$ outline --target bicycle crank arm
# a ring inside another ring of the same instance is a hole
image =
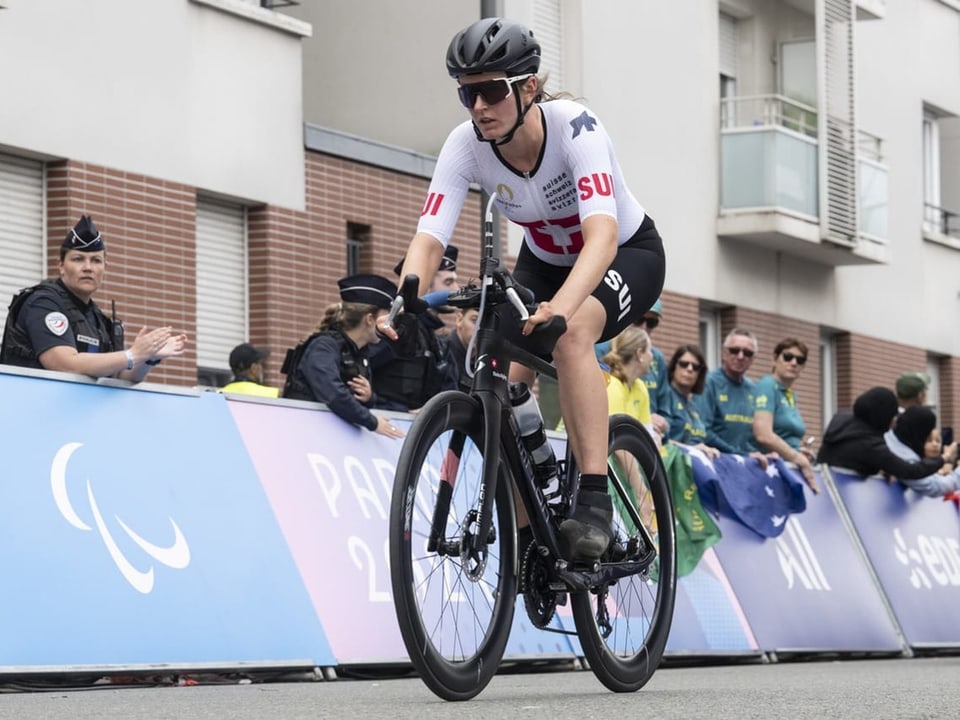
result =
[[[570,591],[583,591],[611,583],[621,578],[639,574],[645,574],[649,567],[649,562],[632,561],[628,562],[601,564],[598,570],[592,571],[585,571],[566,568],[557,570],[557,575],[567,586]]]

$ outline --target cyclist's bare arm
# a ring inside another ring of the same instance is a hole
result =
[[[409,274],[416,274],[420,279],[419,295],[423,295],[428,292],[434,276],[441,263],[444,251],[443,244],[435,237],[425,232],[418,232],[412,239],[406,255],[400,276],[401,280]]]

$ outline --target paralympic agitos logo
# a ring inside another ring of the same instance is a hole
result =
[[[174,569],[185,569],[190,563],[190,550],[185,537],[174,520],[168,517],[173,536],[173,543],[167,546],[158,545],[142,537],[118,516],[114,516],[115,523],[108,523],[102,515],[90,479],[86,478],[86,497],[93,523],[109,555],[121,574],[134,589],[147,595],[154,588],[154,566],[149,558]],[[92,527],[80,517],[70,500],[67,484],[68,480],[67,473],[70,457],[84,444],[72,441],[60,447],[52,462],[50,477],[52,495],[57,508],[69,524],[81,531],[94,531]],[[117,526],[144,552],[145,557],[130,559],[123,552],[110,531],[109,525]],[[147,569],[140,570],[145,564]]]

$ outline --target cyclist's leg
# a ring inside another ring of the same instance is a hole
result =
[[[608,496],[606,479],[608,406],[604,380],[592,348],[606,322],[606,311],[596,298],[588,297],[568,324],[568,331],[560,338],[553,354],[558,373],[558,394],[570,445],[580,470],[580,490],[576,507],[569,518],[561,526],[561,532],[567,543],[570,556],[574,559],[591,560],[600,558],[611,538],[610,525],[612,506]]]
[[[571,443],[581,469],[581,493],[572,517],[561,528],[574,556],[588,560],[601,555],[609,539],[609,519],[612,514],[610,499],[606,496],[607,418],[606,395],[601,374],[593,353],[593,342],[613,337],[647,310],[658,297],[662,288],[665,267],[662,245],[652,221],[648,218],[634,237],[618,249],[617,255],[601,282],[573,318],[574,332],[567,331],[554,354],[558,370],[560,401]],[[569,344],[560,347],[566,336]]]

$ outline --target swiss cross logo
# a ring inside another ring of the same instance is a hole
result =
[[[564,255],[577,254],[583,249],[583,239],[580,224],[579,214],[567,217],[548,221],[525,222],[517,223],[526,228],[533,243],[539,248],[547,253]]]
[[[445,196],[444,194],[431,192],[428,195],[420,216],[430,215],[434,217],[438,213]]]

